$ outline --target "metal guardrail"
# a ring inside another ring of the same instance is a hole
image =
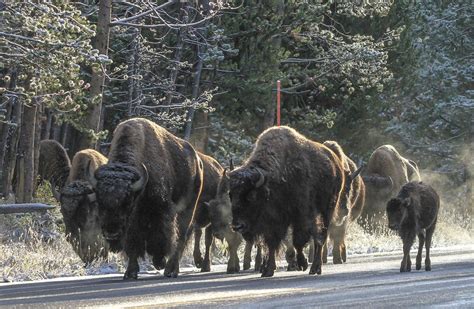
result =
[[[0,214],[4,214],[25,213],[29,213],[34,212],[45,211],[50,210],[55,208],[55,206],[46,204],[38,203],[24,203],[22,204],[0,204]]]

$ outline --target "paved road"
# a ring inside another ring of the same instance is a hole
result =
[[[433,270],[429,272],[414,270],[410,273],[399,273],[400,252],[389,254],[375,254],[360,256],[352,256],[346,265],[324,265],[322,276],[311,276],[304,272],[285,272],[282,264],[273,278],[261,278],[253,272],[245,272],[235,275],[225,275],[223,266],[215,266],[212,273],[201,274],[191,269],[185,269],[178,279],[166,279],[160,274],[141,274],[138,281],[122,281],[121,275],[92,276],[79,278],[64,278],[24,283],[12,283],[0,284],[0,306],[11,307],[142,307],[222,307],[257,308],[294,307],[384,307],[429,306],[474,308],[474,246],[466,247],[434,250],[432,257]]]

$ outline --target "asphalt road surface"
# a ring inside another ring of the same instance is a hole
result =
[[[213,273],[200,273],[195,269],[184,269],[177,279],[164,278],[161,273],[142,273],[137,281],[123,281],[120,274],[70,278],[63,278],[23,283],[8,283],[0,284],[0,307],[55,307],[72,308],[93,306],[94,307],[195,307],[281,308],[336,307],[439,307],[474,308],[474,246],[432,250],[432,272],[422,270],[409,273],[399,273],[401,253],[359,255],[348,257],[348,263],[341,265],[324,264],[322,276],[310,276],[307,272],[286,272],[282,262],[273,278],[260,278],[259,274],[248,271],[233,275],[225,274],[225,265],[213,266]],[[412,251],[413,264],[416,253]]]

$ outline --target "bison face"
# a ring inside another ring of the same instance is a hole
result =
[[[396,198],[392,198],[387,204],[387,208],[386,208],[388,220],[388,225],[390,229],[395,230],[399,230],[402,223],[406,215],[406,210],[410,203],[409,198],[405,199]]]
[[[230,182],[230,187],[229,196],[232,207],[232,225],[234,230],[243,234],[253,233],[253,231],[258,225],[258,221],[262,205],[267,200],[266,191],[263,187],[265,182],[265,176],[263,171],[259,168],[244,168],[231,172],[229,176]]]
[[[227,192],[227,201],[223,202],[222,199],[215,199],[206,204],[209,211],[210,220],[212,225],[213,236],[221,240],[223,240],[227,232],[229,232],[232,221],[232,216],[230,200]]]
[[[75,251],[86,264],[101,256],[106,257],[108,249],[101,236],[97,205],[95,201],[95,195],[91,185],[87,182],[83,181],[73,181],[62,189],[59,198],[61,206],[61,210],[66,228],[67,239],[72,245]]]
[[[137,198],[142,194],[148,180],[148,175],[145,166],[141,172],[135,167],[118,163],[112,163],[100,167],[96,172],[93,181],[97,197],[100,223],[103,235],[111,245],[113,251],[118,251],[122,249],[122,245],[128,226],[128,219],[135,206]]]

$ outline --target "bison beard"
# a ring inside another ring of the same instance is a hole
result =
[[[229,173],[230,185],[230,196],[232,204],[233,226],[235,230],[241,232],[246,239],[251,235],[262,236],[268,250],[268,258],[262,273],[263,277],[273,276],[276,267],[275,254],[289,227],[293,227],[293,244],[297,252],[297,263],[299,268],[306,269],[308,264],[302,250],[312,236],[315,244],[314,261],[309,274],[321,274],[322,256],[322,247],[327,237],[327,230],[332,219],[335,224],[341,224],[348,211],[339,207],[339,200],[344,184],[345,175],[341,162],[331,150],[321,144],[309,140],[289,127],[274,127],[262,132],[250,157],[241,167]]]
[[[119,124],[115,130],[109,154],[109,162],[97,170],[91,181],[96,192],[102,231],[105,237],[112,246],[123,248],[129,259],[124,279],[137,279],[139,269],[138,258],[143,256],[146,252],[151,255],[154,266],[158,269],[165,268],[164,275],[170,277],[177,277],[179,270],[179,262],[192,228],[194,211],[202,188],[203,176],[202,163],[193,147],[187,142],[174,136],[153,122],[140,118],[134,118]]]

